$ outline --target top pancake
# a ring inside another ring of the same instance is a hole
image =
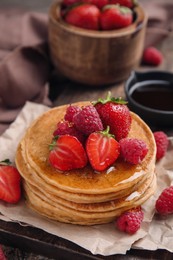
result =
[[[71,192],[89,194],[100,194],[120,191],[121,189],[125,189],[136,183],[147,173],[154,172],[156,148],[154,138],[152,133],[148,126],[135,114],[131,112],[132,118],[132,123],[129,137],[132,137],[144,140],[149,148],[147,155],[144,159],[141,164],[135,165],[131,165],[119,159],[108,169],[102,172],[96,172],[88,165],[82,169],[78,169],[69,171],[61,172],[50,165],[48,158],[49,156],[49,145],[52,141],[53,133],[56,128],[58,122],[62,120],[66,111],[67,105],[54,108],[46,112],[37,119],[34,122],[27,131],[21,142],[23,148],[26,154],[28,162],[46,182],[58,188]],[[74,105],[83,106],[91,103],[88,102],[81,102],[73,104]]]

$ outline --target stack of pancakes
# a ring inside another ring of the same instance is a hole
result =
[[[137,165],[132,165],[125,162],[120,158],[110,167],[106,171],[100,172],[96,172],[88,165],[82,169],[77,169],[69,171],[61,172],[50,165],[48,158],[49,156],[49,144],[51,144],[54,131],[58,122],[63,119],[67,105],[51,109],[39,117],[29,128],[20,143],[17,150],[16,157],[16,165],[23,178],[23,186],[27,205],[39,213],[51,219],[67,223],[85,225],[89,225],[107,223],[112,221],[123,212],[127,210],[140,205],[146,201],[154,192],[156,187],[155,164],[156,147],[153,135],[148,126],[135,114],[131,112],[132,118],[132,123],[129,137],[138,138],[145,141],[149,149],[147,155],[141,163]],[[88,105],[87,101],[74,104],[79,106]]]

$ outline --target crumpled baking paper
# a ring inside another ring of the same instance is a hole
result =
[[[171,138],[170,141],[170,147],[165,157],[157,164],[156,169],[158,184],[157,192],[143,205],[144,215],[145,216],[140,230],[135,235],[130,235],[121,232],[116,229],[115,223],[111,223],[102,225],[86,226],[71,225],[53,221],[41,216],[27,207],[23,198],[17,205],[10,204],[0,201],[0,219],[7,221],[17,222],[22,225],[30,225],[73,242],[82,247],[88,250],[93,254],[100,254],[106,256],[116,254],[124,254],[131,248],[154,250],[158,249],[166,249],[173,252],[173,216],[170,216],[164,219],[157,216],[154,208],[156,199],[164,188],[172,184],[173,184],[173,143]],[[18,143],[24,134],[26,129],[31,123],[31,122],[41,114],[49,109],[49,108],[43,105],[27,102],[17,118],[0,138],[0,160],[3,160],[7,158],[14,162],[15,153]]]

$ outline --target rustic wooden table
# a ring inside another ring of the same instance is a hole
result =
[[[117,255],[105,257],[99,255],[95,256],[73,243],[59,237],[54,236],[36,228],[20,226],[18,223],[9,223],[4,221],[0,221],[0,244],[1,242],[9,260],[26,259],[68,259],[72,258],[77,259],[116,259],[120,260],[127,259],[131,260],[150,259],[164,259],[166,260],[173,259],[173,254],[165,250],[150,251],[140,250],[131,250],[125,255]],[[124,83],[108,86],[94,87],[90,87],[75,83],[65,78],[60,77],[55,74],[52,78],[50,84],[50,97],[53,101],[54,106],[85,100],[95,100],[100,97],[105,97],[108,91],[111,91],[114,96],[125,96],[124,91]],[[165,70],[173,72],[173,50],[172,46],[173,42],[173,33],[170,33],[170,36],[161,43],[158,47],[162,52],[164,56],[164,61],[158,70]],[[24,6],[33,10],[47,11],[50,1],[46,0],[42,1],[32,1],[27,5],[25,1],[19,0],[1,0],[0,7],[12,4],[18,7]],[[138,70],[147,70],[152,68],[140,66]],[[167,129],[167,132],[170,136],[173,132],[173,129]]]

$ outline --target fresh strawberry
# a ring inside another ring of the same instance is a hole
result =
[[[118,4],[122,6],[125,6],[129,8],[132,8],[137,5],[137,0],[109,0],[109,3],[112,4]]]
[[[84,106],[81,111],[74,116],[73,119],[74,124],[78,130],[82,132],[83,134],[88,135],[92,133],[92,132],[99,131],[103,130],[103,126],[100,118],[98,113],[96,109],[93,105],[86,105],[88,106]]]
[[[149,47],[144,50],[142,60],[143,64],[154,66],[157,66],[161,64],[163,60],[163,56],[161,52],[159,50],[154,47]]]
[[[131,126],[131,115],[129,110],[127,106],[126,105],[127,102],[123,101],[121,98],[117,98],[117,99],[113,97],[111,99],[110,93],[109,93],[106,99],[99,99],[96,103],[95,101],[94,105],[100,117],[105,128],[109,125],[110,127],[110,133],[114,135],[116,140],[118,140],[118,141],[123,138],[127,137],[128,134]]]
[[[69,11],[68,10],[64,18],[66,22],[70,24],[81,28],[93,30],[98,30],[99,28],[100,11],[99,8],[94,5],[88,4],[82,4],[72,7]]]
[[[62,136],[57,136],[53,142],[50,146],[49,160],[52,166],[56,168],[61,171],[65,171],[74,169],[83,168],[87,163],[87,156],[85,151],[82,145],[76,137],[68,135],[60,135]]]
[[[1,162],[0,163],[0,199],[6,202],[11,203],[16,203],[20,200],[21,194],[21,186],[20,188],[21,179],[20,175],[17,169],[14,167],[9,164],[11,164],[9,160],[8,159]]]
[[[105,131],[95,132],[89,135],[89,136],[86,143],[86,149],[89,160],[92,167],[97,171],[102,171],[106,169],[115,162],[119,155],[119,144],[109,132],[109,126]]]
[[[77,129],[73,123],[66,121],[62,121],[57,124],[57,127],[53,134],[55,136],[60,135],[64,135],[66,134],[74,136],[82,143],[84,143],[85,139],[85,138],[84,134]]]
[[[109,0],[82,0],[82,2],[87,3],[93,4],[94,5],[101,9],[103,7],[109,3]]]
[[[101,29],[104,30],[110,30],[123,28],[129,26],[133,21],[133,13],[130,8],[117,5],[106,5],[101,13],[100,20]]]

